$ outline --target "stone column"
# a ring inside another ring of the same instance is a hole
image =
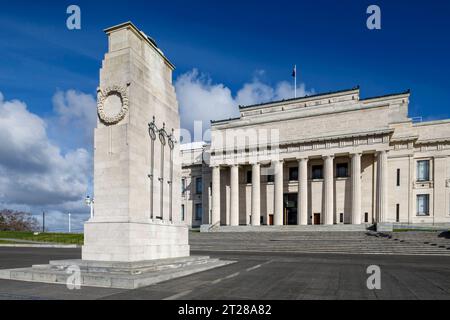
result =
[[[230,225],[233,226],[239,226],[239,166],[237,165],[232,165],[231,167],[230,178],[230,185],[231,189],[230,196],[230,217]]]
[[[220,168],[219,166],[215,166],[212,170],[212,207],[211,222],[209,222],[213,225],[220,222],[221,215],[220,210]]]
[[[352,224],[358,225],[361,224],[361,153],[356,153],[352,155],[352,214]]]
[[[251,211],[252,209],[251,216],[251,224],[254,226],[259,226],[260,224],[260,219],[261,215],[260,208],[260,200],[261,202],[260,196],[261,192],[260,191],[260,165],[261,164],[257,163],[252,165],[252,191],[251,195],[252,199]]]
[[[324,157],[324,171],[325,175],[324,180],[325,189],[324,200],[325,198],[324,205],[324,217],[323,221],[325,225],[334,225],[334,173],[333,175],[334,169],[334,156],[329,155]]]
[[[284,214],[283,209],[284,209],[283,202],[283,160],[279,161],[274,162],[275,167],[274,192],[274,225],[279,226],[283,225],[283,218]]]
[[[202,206],[203,210],[202,219],[202,224],[206,225],[211,223],[211,220],[210,215],[211,209],[209,201],[210,188],[211,180],[211,175],[208,167],[203,167],[202,165]]]
[[[384,150],[378,153],[378,222],[387,222],[388,206],[388,161],[387,152],[388,151]]]
[[[299,164],[298,175],[298,220],[297,220],[299,225],[308,225],[308,169],[307,171],[308,165],[308,158],[303,158],[298,160]]]

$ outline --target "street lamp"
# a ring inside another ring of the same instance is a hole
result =
[[[91,220],[94,216],[94,199],[91,199],[90,196],[86,196],[85,200],[85,204],[88,206],[90,206],[90,214]]]

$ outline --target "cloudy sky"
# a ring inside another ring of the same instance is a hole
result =
[[[234,117],[238,114],[237,106],[288,98],[293,96],[292,66],[298,64],[298,95],[345,89],[360,85],[362,96],[367,97],[412,89],[410,116],[428,119],[450,118],[450,64],[449,53],[450,5],[448,1],[434,0],[426,1],[291,1],[287,0],[269,1],[246,0],[212,1],[201,0],[191,1],[174,0],[169,3],[160,1],[40,1],[36,3],[19,0],[2,3],[0,20],[0,207],[27,210],[38,216],[45,210],[47,214],[47,224],[50,230],[67,231],[67,213],[72,213],[73,229],[80,231],[89,210],[83,203],[84,195],[92,193],[92,133],[96,120],[95,90],[98,84],[98,71],[108,43],[102,29],[129,20],[154,38],[176,67],[174,81],[179,101],[183,127],[192,131],[195,121],[202,121],[206,130],[210,120]],[[382,15],[382,30],[371,31],[366,28],[366,9],[371,4],[379,4]],[[66,28],[66,9],[71,3],[81,7],[81,30],[71,31]]]

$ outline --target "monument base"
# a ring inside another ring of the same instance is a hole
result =
[[[115,261],[128,262],[187,257],[190,253],[190,248],[188,242],[188,226],[160,220],[134,221],[117,222],[111,221],[103,221],[95,218],[85,223],[84,242],[82,249],[82,259],[90,261]]]
[[[50,261],[48,265],[35,265],[30,268],[0,270],[0,279],[59,284],[65,284],[95,287],[127,289],[134,289],[185,276],[234,263],[234,261],[224,261],[203,256],[193,256],[189,257],[135,262],[109,262],[78,260],[70,260]]]

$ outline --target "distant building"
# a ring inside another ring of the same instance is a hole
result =
[[[206,162],[204,158],[209,149],[209,145],[203,141],[181,145],[182,172],[181,191],[181,220],[190,226],[194,227],[198,227],[209,222],[209,216],[211,197],[211,170]]]
[[[359,88],[251,106],[240,107],[240,118],[212,122],[212,145],[202,143],[182,146],[183,172],[183,183],[182,210],[186,222],[194,227],[203,224],[240,225],[259,225],[368,224],[377,222],[408,223],[450,223],[450,120],[444,120],[416,123],[408,117],[409,92],[364,99],[360,99]],[[278,145],[268,147],[258,139],[241,146],[214,137],[225,137],[229,130],[236,130],[245,135],[252,131],[273,130],[278,132]]]

